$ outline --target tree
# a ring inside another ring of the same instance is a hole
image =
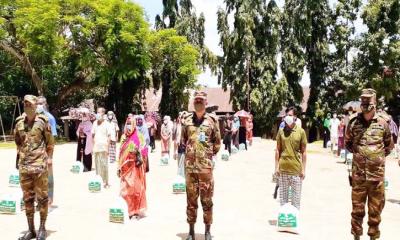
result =
[[[310,74],[310,96],[308,102],[307,114],[311,121],[315,121],[323,112],[322,110],[324,90],[326,88],[329,50],[328,43],[328,29],[330,22],[330,11],[328,3],[326,0],[322,0],[320,1],[306,1],[305,9],[305,13],[307,17],[308,28],[305,28],[305,32],[306,38],[305,37],[307,60],[307,69]]]
[[[348,97],[354,86],[354,80],[351,76],[350,50],[355,47],[354,36],[355,38],[355,27],[354,22],[356,21],[361,4],[361,0],[340,0],[337,3],[331,17],[329,41],[334,50],[330,52],[328,60],[328,66],[326,83],[325,83],[321,102],[324,103],[321,107],[325,112],[338,110],[347,102],[354,99]]]
[[[117,110],[121,115],[132,111],[132,104],[133,96],[142,88],[149,84],[145,76],[150,66],[150,58],[148,49],[149,25],[145,20],[143,9],[137,4],[120,0],[69,0],[61,1],[53,0],[49,1],[39,0],[19,0],[15,1],[3,1],[0,10],[0,49],[15,59],[32,81],[39,94],[47,94],[51,103],[55,103],[56,108],[60,108],[68,97],[80,90],[101,86],[109,88],[103,95],[109,95],[109,108]]]
[[[287,0],[284,5],[282,17],[281,47],[282,57],[281,69],[288,83],[289,93],[288,99],[290,105],[300,105],[303,99],[303,89],[300,84],[306,64],[305,43],[307,34],[309,34],[309,27],[307,23],[306,15],[304,13],[304,1],[298,0]]]
[[[270,1],[267,6],[263,0],[249,1],[225,0],[226,9],[218,9],[218,29],[220,36],[220,43],[224,53],[221,64],[221,73],[222,85],[224,89],[231,88],[231,99],[236,110],[241,109],[250,110],[254,113],[255,125],[260,133],[266,133],[271,127],[285,102],[287,94],[287,83],[285,78],[277,80],[277,63],[276,61],[279,49],[280,35],[280,13],[279,9],[274,1]],[[233,14],[234,20],[233,29],[230,29],[228,22],[228,16]]]
[[[162,87],[163,93],[159,109],[162,115],[169,115],[174,118],[178,117],[179,112],[187,109],[189,97],[189,90],[195,88],[196,82],[196,77],[199,72],[197,61],[199,57],[199,54],[196,48],[189,44],[186,37],[177,35],[176,31],[172,29],[154,31],[150,38],[150,50],[152,57],[152,75],[153,83],[156,89]]]
[[[364,33],[357,41],[358,52],[352,66],[355,73],[354,75],[356,86],[358,91],[352,91],[357,94],[363,87],[373,87],[378,91],[378,95],[385,97],[385,101],[389,101],[395,99],[398,94],[400,87],[400,75],[399,71],[400,61],[400,44],[399,33],[400,4],[398,0],[390,0],[386,1],[380,0],[370,1],[363,9],[362,18],[365,24],[368,28],[368,32]]]

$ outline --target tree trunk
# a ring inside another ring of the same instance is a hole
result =
[[[30,76],[32,81],[38,92],[38,95],[43,95],[43,82],[32,65],[28,57],[22,52],[9,45],[9,44],[4,41],[0,41],[0,48],[7,52],[8,53],[19,61],[24,71]]]

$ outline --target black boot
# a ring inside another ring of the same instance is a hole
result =
[[[45,218],[41,218],[40,228],[39,229],[37,237],[37,240],[45,240],[47,236],[47,233],[45,227],[46,220]]]
[[[210,231],[211,225],[206,225],[205,234],[205,240],[212,240],[212,237]]]
[[[36,238],[36,233],[34,225],[34,218],[32,217],[27,217],[29,229],[28,232],[27,232],[21,237],[17,239],[19,240],[28,240]]]
[[[188,235],[186,239],[187,240],[195,240],[195,237],[194,224],[190,224],[189,234]]]

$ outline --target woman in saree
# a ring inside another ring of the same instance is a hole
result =
[[[125,127],[125,131],[121,141],[121,147],[120,151],[118,175],[121,180],[121,189],[120,193],[122,198],[124,198],[128,206],[128,212],[131,219],[134,217],[138,219],[145,216],[145,212],[147,208],[146,193],[146,181],[145,172],[146,164],[143,160],[147,158],[147,148],[142,148],[141,139],[145,142],[143,135],[136,129],[136,119],[133,117],[129,117],[126,122]]]

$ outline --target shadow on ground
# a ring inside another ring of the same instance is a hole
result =
[[[394,204],[399,204],[400,206],[400,200],[392,199],[388,199],[387,201]]]
[[[46,230],[47,234],[47,237],[51,236],[52,234],[56,233],[56,231],[48,230]],[[20,236],[22,236],[29,231],[24,231],[20,233]],[[38,233],[38,229],[37,228],[36,233]]]
[[[188,235],[188,233],[180,233],[175,236],[177,236],[181,238],[181,240],[186,240],[186,239]],[[197,240],[201,240],[205,239],[205,235],[203,234],[195,234],[195,239]]]

